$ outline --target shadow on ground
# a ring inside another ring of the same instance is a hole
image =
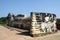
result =
[[[18,35],[30,36],[29,32],[27,30],[27,32],[15,33]]]

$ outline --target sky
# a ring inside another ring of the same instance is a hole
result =
[[[57,15],[57,18],[60,18],[60,0],[0,0],[0,17],[4,17],[8,15],[9,12],[15,14],[15,15],[20,14],[26,14],[24,15],[29,16],[30,14],[30,12],[42,12],[49,13],[53,13]]]

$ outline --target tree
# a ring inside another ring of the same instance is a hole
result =
[[[6,23],[6,21],[7,17],[1,17],[0,20],[0,24],[2,24]]]
[[[60,18],[57,18],[57,23],[59,23],[60,25]]]

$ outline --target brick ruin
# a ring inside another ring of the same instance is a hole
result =
[[[16,16],[13,15],[9,14],[8,15],[8,19],[7,24],[11,26],[15,26],[14,25],[17,27],[25,29],[28,29],[30,31],[30,35],[34,36],[38,36],[42,34],[52,33],[56,32],[57,28],[56,30],[56,15],[54,14],[48,13],[36,12],[31,12],[31,13],[30,17],[26,17],[23,15],[18,16],[20,17]],[[18,26],[16,26],[16,25],[17,25]]]
[[[53,33],[54,32],[57,30],[56,27],[56,15],[55,14],[47,13],[41,13],[35,12],[31,12],[31,25],[30,34],[32,34],[34,36],[39,36],[41,34]]]

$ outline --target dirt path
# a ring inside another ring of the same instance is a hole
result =
[[[28,32],[24,33],[26,31],[22,30],[18,31],[14,30],[11,30],[1,25],[0,26],[0,40],[60,40],[60,31],[57,32],[57,33],[44,36],[40,37],[31,37],[25,33],[27,33]],[[25,34],[27,35],[24,35]]]

